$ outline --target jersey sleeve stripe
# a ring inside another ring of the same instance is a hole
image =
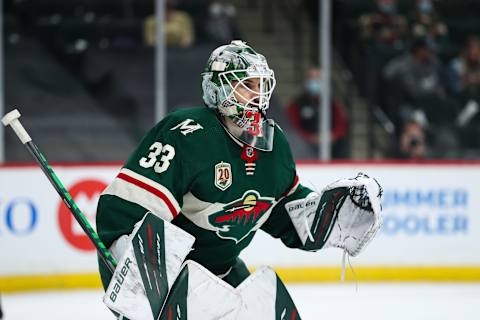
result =
[[[180,212],[180,207],[176,199],[170,191],[170,190],[161,184],[150,179],[131,170],[124,168],[120,169],[120,173],[122,173],[133,178],[134,179],[144,183],[145,184],[151,186],[151,188],[155,189],[164,194],[170,201],[173,207],[175,208],[176,212]]]
[[[131,202],[136,203],[151,211],[155,214],[168,221],[177,216],[180,210],[178,203],[168,189],[157,183],[128,169],[122,169],[112,183],[103,193],[114,195]],[[166,214],[166,210],[170,212],[170,214]],[[160,197],[162,201],[158,201]]]
[[[288,190],[282,195],[284,196],[288,196],[294,193],[296,190],[299,184],[299,179],[298,175],[296,175],[293,183],[289,190]]]
[[[149,192],[157,196],[163,200],[171,212],[174,218],[178,215],[178,211],[165,193],[158,189],[142,181],[138,180],[133,177],[121,172],[116,176],[120,179],[124,180],[144,189]]]

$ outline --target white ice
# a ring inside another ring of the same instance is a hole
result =
[[[453,319],[470,320],[480,320],[480,283],[425,284],[421,283],[384,284],[386,283],[373,284],[359,283],[357,290],[354,284],[333,284],[289,285],[289,290],[299,310],[300,315],[303,320],[359,320],[363,319],[374,320],[449,320]],[[90,291],[59,291],[15,294],[3,294],[0,299],[5,315],[4,320],[27,320],[31,319],[66,320],[86,319],[91,320],[115,319],[101,302],[102,291],[97,290]]]

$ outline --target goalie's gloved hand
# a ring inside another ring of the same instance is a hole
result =
[[[359,207],[367,210],[372,211],[372,206],[369,195],[367,189],[365,185],[358,186],[352,186],[349,190],[350,198],[353,203]],[[377,184],[378,188],[377,198],[381,199],[383,193],[383,189],[375,178],[372,178],[375,182]],[[370,178],[369,176],[361,172],[360,171],[354,179],[357,180],[364,178]]]
[[[380,199],[383,191],[377,180],[369,177],[365,174],[360,173],[354,178],[338,180],[328,185],[319,193],[313,191],[303,198],[293,200],[285,203],[285,209],[288,213],[302,243],[300,247],[305,250],[314,251],[319,249],[332,247],[344,249],[349,255],[354,256],[358,255],[379,229],[382,223]]]
[[[375,235],[381,226],[382,221],[380,200],[383,192],[383,190],[377,180],[369,177],[363,173],[359,173],[355,178],[339,180],[327,186],[324,190],[333,190],[336,188],[348,188],[349,197],[343,203],[338,213],[337,218],[332,231],[324,247],[335,247],[343,249],[351,256],[357,256]]]

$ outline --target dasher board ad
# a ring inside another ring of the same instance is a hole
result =
[[[480,252],[477,247],[480,242],[479,200],[480,190],[480,164],[459,165],[451,164],[364,164],[298,164],[298,174],[302,183],[319,192],[329,183],[341,178],[355,177],[358,172],[363,172],[377,179],[384,189],[382,204],[383,208],[384,224],[378,235],[358,257],[351,259],[355,265],[370,266],[480,266]],[[63,273],[97,273],[96,253],[93,246],[39,168],[32,166],[0,167],[0,276]],[[286,248],[281,242],[259,231],[251,244],[242,254],[242,258],[251,266],[265,265],[290,267],[303,266],[339,266],[341,259],[341,249],[331,249],[309,252]],[[52,166],[56,173],[94,228],[96,207],[99,195],[118,173],[120,165],[87,165],[83,166]]]
[[[341,165],[298,165],[298,174],[302,183],[319,192],[327,183],[346,177],[355,177],[358,172],[363,172],[377,179],[383,188],[382,207],[384,223],[378,234],[359,256],[351,259],[355,265],[380,266],[480,266],[480,251],[478,245],[480,238],[480,165],[436,164],[427,165],[399,164],[343,164]],[[340,265],[342,250],[328,249],[316,253],[304,252],[279,247],[273,244],[280,241],[260,233],[254,238],[255,248],[247,248],[245,254],[253,264],[268,264],[284,266],[297,266]]]

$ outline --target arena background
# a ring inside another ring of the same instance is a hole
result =
[[[460,61],[470,38],[480,35],[479,2],[471,0],[456,1],[436,0],[434,21],[448,30],[439,36],[414,27],[410,16],[420,1],[408,0],[236,1],[194,0],[100,0],[3,0],[2,26],[1,115],[15,108],[21,110],[23,123],[93,226],[98,195],[112,179],[144,133],[167,112],[194,105],[202,105],[200,74],[212,49],[233,39],[243,39],[266,56],[277,77],[277,86],[269,112],[285,131],[290,141],[302,182],[318,190],[338,178],[355,176],[359,170],[377,178],[384,188],[383,206],[385,221],[379,235],[358,258],[351,258],[346,281],[361,286],[373,282],[406,284],[405,296],[426,282],[453,284],[445,290],[446,300],[459,296],[478,297],[480,276],[480,199],[480,155],[477,92],[480,82],[472,84],[472,90],[458,92],[452,89],[451,73],[456,62]],[[0,294],[6,319],[23,319],[16,315],[23,301],[39,301],[50,294],[46,290],[100,290],[95,251],[17,137],[8,129],[0,128]],[[335,291],[340,278],[341,250],[330,249],[314,254],[287,249],[260,231],[251,246],[242,255],[251,268],[270,264],[289,285],[320,283],[308,296],[309,310],[316,304],[314,296]],[[401,78],[387,78],[390,63],[414,51],[419,46],[427,46],[443,69],[444,85],[433,94],[415,98],[402,96]],[[314,112],[318,115],[312,121],[298,122],[305,113],[296,113],[291,103],[304,91],[309,69],[322,68],[322,93]],[[435,314],[435,306],[445,300],[434,300],[424,304],[426,313],[412,312],[411,319],[451,319],[451,313]],[[468,298],[451,308],[474,308],[463,319],[476,319],[480,311]],[[380,4],[396,4],[396,10],[377,22]],[[333,109],[327,107],[332,101],[338,102],[346,115],[340,119]],[[395,286],[375,288],[377,294],[396,292]],[[401,296],[394,296],[388,305],[401,309]],[[376,318],[360,307],[359,319]],[[320,144],[310,143],[312,123]],[[40,291],[34,300],[21,300],[33,291]],[[452,289],[459,283],[475,289]],[[410,124],[418,125],[418,131],[408,131]]]

